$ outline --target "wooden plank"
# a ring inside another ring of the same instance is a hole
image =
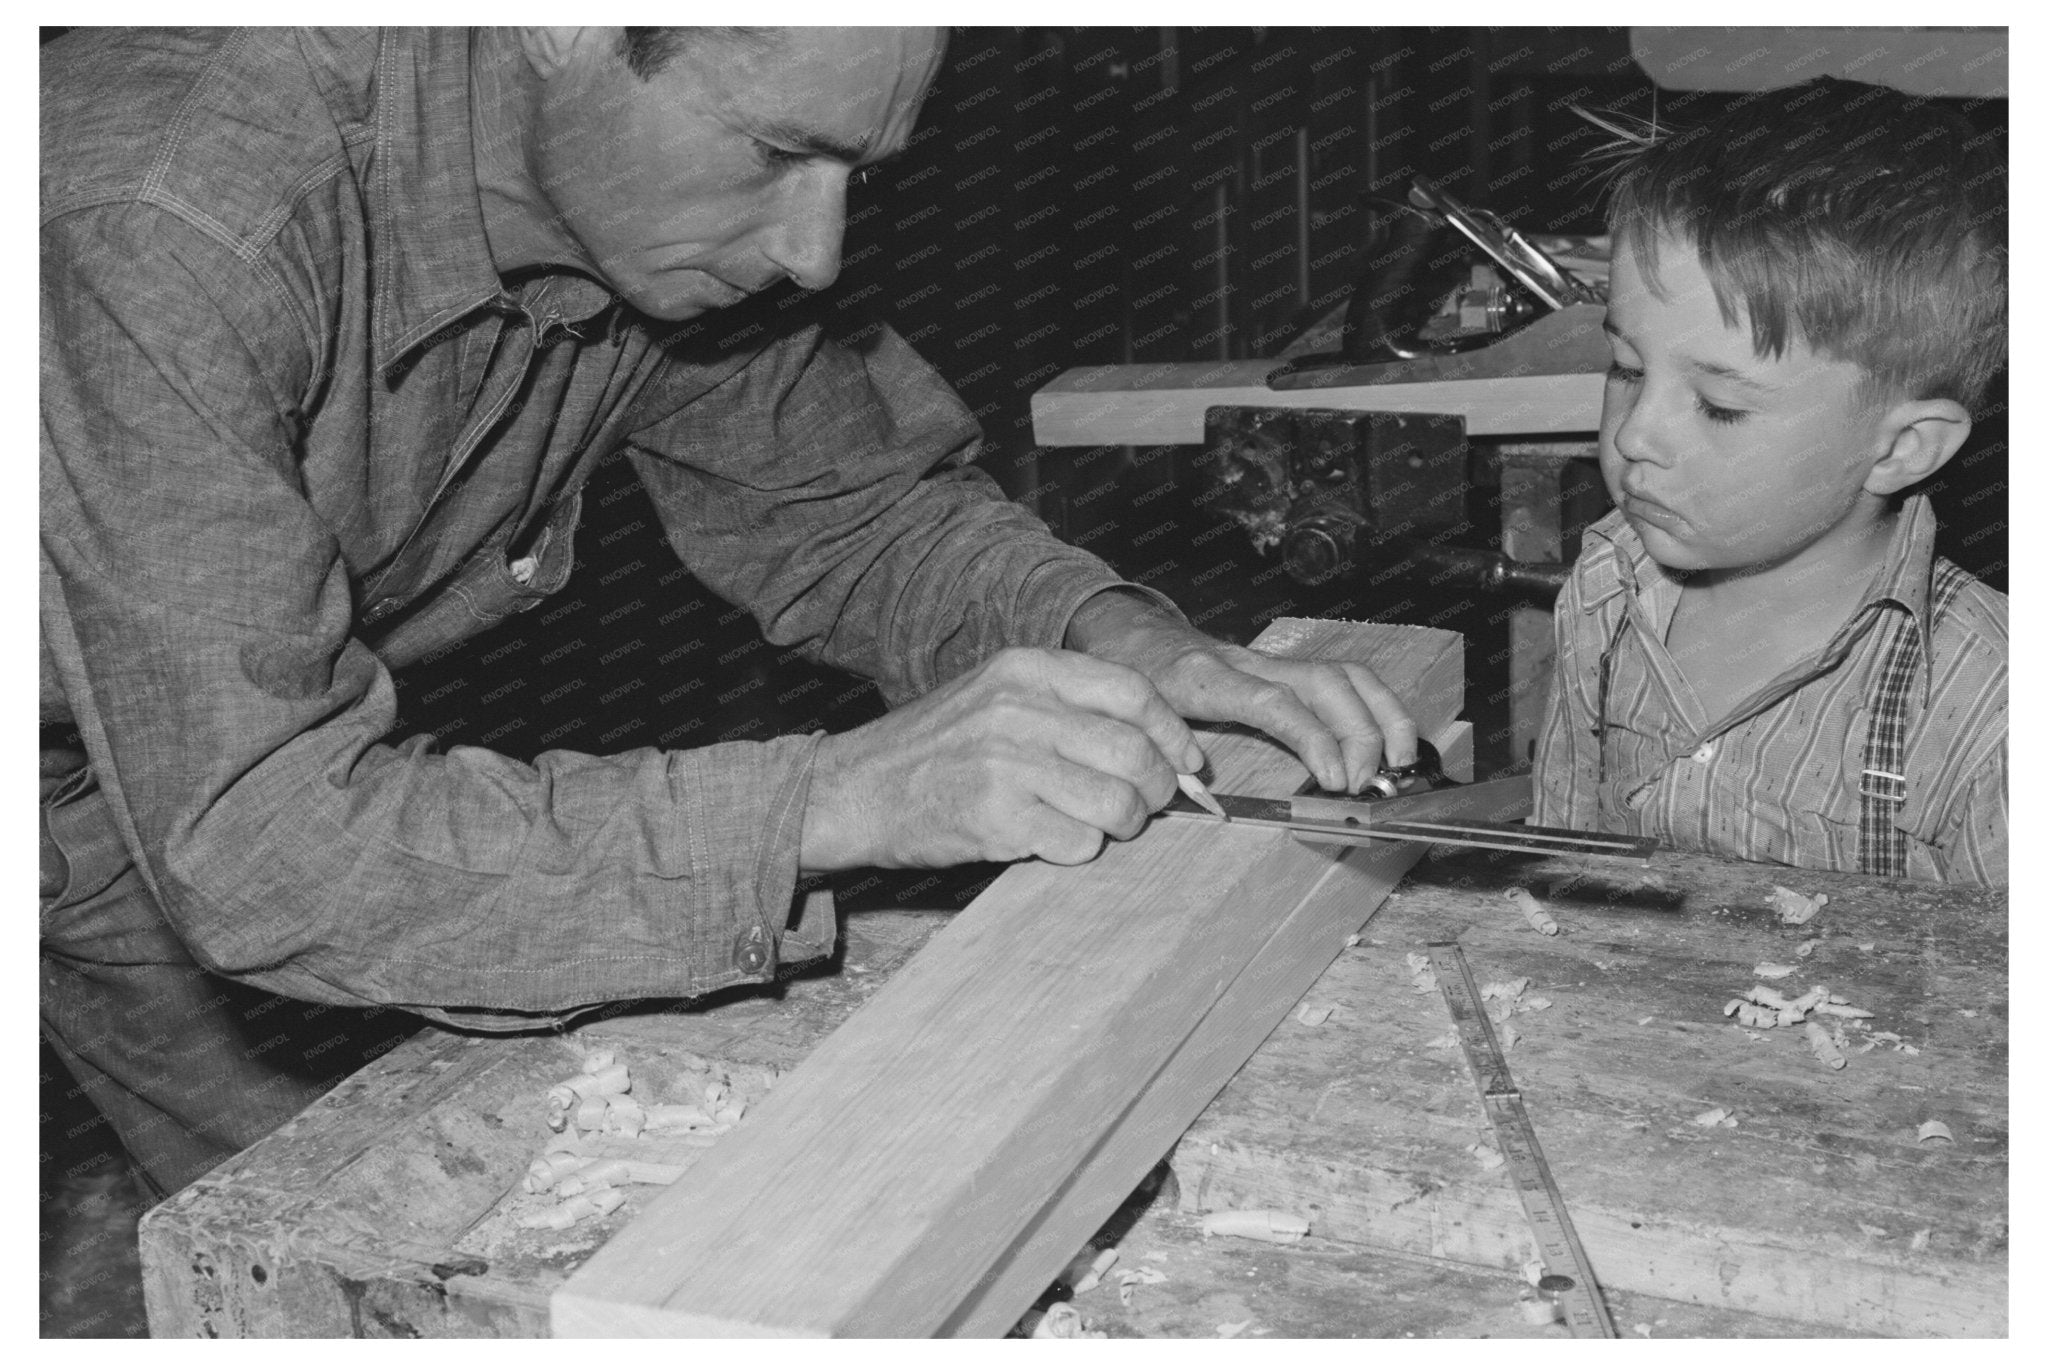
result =
[[[1034,1301],[1091,1234],[1105,1223],[1132,1188],[1132,1170],[1144,1171],[1172,1146],[1340,952],[1347,937],[1364,926],[1402,875],[1424,854],[1422,845],[1350,850],[1341,873],[1325,881],[1277,925],[1271,937],[1117,1122],[941,1330],[947,1336],[1000,1336],[1017,1320],[1019,1304]],[[1461,721],[1436,736],[1447,774],[1470,777],[1471,726]]]
[[[1340,870],[1343,860],[1270,831],[1164,822],[1079,869],[1025,863],[1009,870],[769,1095],[749,1122],[749,1141],[718,1146],[552,1296],[555,1335],[928,1335],[940,1330],[1081,1167],[1264,947],[1288,913]],[[1279,622],[1259,644],[1287,654],[1346,645],[1408,699],[1425,731],[1440,730],[1462,701],[1462,647],[1456,635],[1420,628]],[[1221,789],[1279,795],[1300,783],[1301,765],[1262,737],[1216,733],[1208,745]],[[1164,1146],[1121,1176],[1127,1193]],[[973,1311],[985,1322],[1005,1311],[984,1296]],[[1012,1321],[1036,1289],[1008,1309]]]
[[[1603,381],[1599,374],[1532,375],[1318,389],[1273,390],[1264,383],[1279,361],[1253,361],[1078,367],[1056,377],[1031,397],[1034,439],[1041,446],[1201,444],[1206,410],[1214,406],[1253,406],[1461,415],[1473,436],[1590,432],[1598,428]]]
[[[2007,1323],[2006,899],[2004,893],[1666,855],[1649,879],[1546,862],[1465,855],[1423,863],[1309,997],[1341,1008],[1319,1028],[1281,1027],[1186,1136],[1173,1159],[1186,1209],[1271,1205],[1313,1215],[1315,1237],[1499,1268],[1519,1267],[1533,1246],[1505,1170],[1486,1170],[1468,1149],[1488,1131],[1437,994],[1413,991],[1404,955],[1432,939],[1457,936],[1481,982],[1526,977],[1551,1008],[1512,1017],[1524,1039],[1507,1056],[1597,1275],[1619,1289],[1855,1331],[1905,1335],[2002,1335]],[[1917,1052],[1882,1043],[1831,1072],[1810,1055],[1798,1028],[1746,1033],[1721,1015],[1721,1005],[1753,984],[1764,961],[1798,967],[1775,985],[1790,997],[1824,981]],[[1834,898],[1805,928],[1784,927],[1762,902],[1780,881]],[[1564,928],[1556,939],[1535,935],[1498,897],[1510,879],[1538,890]],[[1919,1142],[1918,1126],[1929,1118],[1947,1123],[1955,1142]],[[1693,1117],[1718,1106],[1732,1110],[1737,1127],[1700,1127]]]

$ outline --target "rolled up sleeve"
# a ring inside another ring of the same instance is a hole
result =
[[[44,228],[42,274],[42,624],[44,643],[117,827],[173,926],[202,965],[267,989],[320,1002],[397,1005],[478,1027],[519,1027],[609,999],[694,993],[771,973],[789,915],[815,736],[669,753],[646,748],[603,758],[552,752],[527,765],[475,747],[437,752],[426,736],[391,744],[397,701],[386,667],[354,634],[353,591],[337,540],[301,492],[293,457],[302,404],[322,381],[307,314],[277,303],[290,290],[220,242],[152,208],[118,207],[71,214]]]

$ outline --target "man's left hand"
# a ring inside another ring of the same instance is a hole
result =
[[[1397,766],[1415,761],[1417,735],[1413,721],[1395,695],[1364,665],[1279,659],[1209,638],[1145,598],[1111,589],[1084,601],[1068,628],[1065,647],[1132,668],[1146,677],[1184,719],[1241,722],[1272,735],[1294,752],[1325,789],[1356,793],[1378,771],[1383,755]]]

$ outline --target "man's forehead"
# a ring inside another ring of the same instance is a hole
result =
[[[728,109],[751,124],[785,134],[802,130],[861,156],[887,155],[907,140],[916,112],[944,54],[944,36],[941,30],[877,28],[797,28],[780,30],[739,59],[745,78],[725,81]]]

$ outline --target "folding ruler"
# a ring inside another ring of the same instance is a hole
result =
[[[1557,1297],[1574,1336],[1617,1337],[1617,1332],[1514,1083],[1466,959],[1456,942],[1433,942],[1425,946],[1486,1111],[1494,1129],[1540,1252],[1545,1273],[1537,1285],[1539,1292]]]

